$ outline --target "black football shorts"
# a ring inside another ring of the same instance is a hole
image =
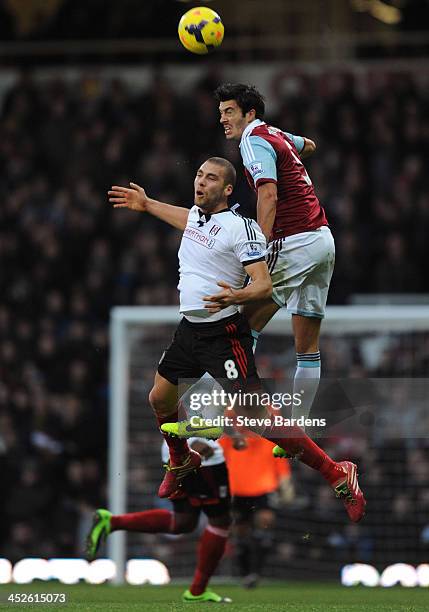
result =
[[[172,500],[175,513],[195,513],[202,510],[208,517],[215,517],[230,513],[230,495],[228,479],[228,474],[225,463],[203,467],[186,477],[183,481],[180,489],[182,497]]]
[[[158,373],[174,385],[178,384],[179,379],[199,379],[206,371],[221,384],[225,391],[256,390],[260,388],[260,382],[256,369],[253,351],[253,339],[247,319],[238,313],[215,322],[203,323],[192,323],[183,318],[175,332],[172,342],[161,358],[158,368]]]

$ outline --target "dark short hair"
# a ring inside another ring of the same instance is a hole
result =
[[[214,91],[215,99],[219,102],[223,102],[229,100],[235,100],[244,115],[251,110],[254,109],[256,114],[256,118],[263,119],[265,112],[265,105],[264,98],[260,92],[253,86],[238,83],[236,84],[226,83],[221,85]]]
[[[206,160],[206,161],[217,165],[223,168],[224,172],[224,181],[225,186],[231,184],[234,188],[236,181],[236,171],[234,167],[231,162],[224,158],[218,157],[212,157]]]

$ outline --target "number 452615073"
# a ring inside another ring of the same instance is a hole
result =
[[[30,604],[47,603],[51,604],[60,603],[66,603],[66,593],[10,593],[6,599],[9,603],[16,604]]]

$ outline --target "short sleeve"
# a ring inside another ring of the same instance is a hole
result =
[[[240,262],[244,265],[265,260],[266,242],[265,236],[257,223],[251,219],[237,215],[237,222],[235,225],[233,236],[233,249]]]
[[[300,153],[301,153],[304,148],[305,144],[305,141],[303,137],[286,132],[283,133],[292,141],[296,148],[299,154]]]
[[[251,136],[243,139],[240,148],[244,165],[252,177],[255,187],[258,182],[277,182],[277,169],[276,167],[277,155],[272,145],[265,139],[259,136]]]

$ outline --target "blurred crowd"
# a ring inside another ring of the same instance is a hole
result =
[[[110,209],[105,192],[113,184],[127,185],[132,180],[146,187],[151,197],[191,206],[196,165],[211,155],[225,155],[240,167],[236,145],[225,143],[212,93],[221,76],[212,73],[181,95],[158,73],[147,88],[131,87],[119,78],[108,80],[85,74],[71,81],[60,76],[38,80],[24,72],[3,96],[0,120],[0,181],[3,197],[0,213],[0,464],[3,477],[0,516],[0,544],[2,555],[12,560],[33,554],[48,556],[81,554],[81,542],[76,534],[94,507],[105,503],[108,330],[109,311],[113,305],[176,304],[178,232],[154,220],[128,211]],[[287,130],[315,139],[319,149],[308,164],[309,172],[332,226],[337,244],[337,262],[329,302],[345,303],[354,292],[427,292],[426,262],[429,254],[429,179],[423,163],[428,154],[429,123],[427,93],[418,78],[406,73],[368,73],[278,77],[266,93],[275,101],[269,121]],[[241,173],[233,200],[242,203],[242,212],[254,216],[254,200]],[[400,374],[402,365],[391,345],[392,370],[388,361],[382,375]],[[416,372],[411,364],[406,375],[421,375],[422,359]],[[374,365],[369,374],[380,373]]]

